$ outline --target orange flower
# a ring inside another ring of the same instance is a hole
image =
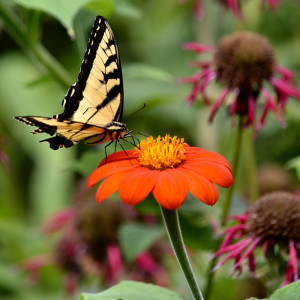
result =
[[[99,181],[106,178],[100,185],[97,191],[96,198],[99,203],[118,190],[121,200],[125,203],[131,205],[136,205],[146,198],[151,191],[159,204],[166,209],[176,209],[180,207],[186,198],[188,191],[204,203],[208,205],[214,205],[218,198],[218,192],[214,183],[223,187],[229,187],[233,181],[231,167],[225,158],[218,153],[207,151],[201,148],[191,147],[184,143],[184,139],[178,139],[175,135],[172,139],[168,134],[163,138],[159,137],[154,140],[152,136],[141,142],[138,148],[133,150],[116,152],[103,159],[96,170],[92,172],[88,179],[87,183],[88,187],[92,187]]]

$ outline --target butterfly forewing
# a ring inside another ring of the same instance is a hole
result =
[[[117,45],[112,31],[107,21],[101,17],[97,17],[91,35],[78,78],[78,80],[69,90],[63,102],[65,113],[58,115],[58,119],[68,117],[75,121],[84,122],[100,126],[104,126],[112,121],[121,121],[123,102],[123,87],[121,67]],[[74,110],[74,106],[79,108]]]
[[[56,136],[46,140],[50,143],[50,147],[54,149],[63,146],[68,147],[81,141],[100,143],[122,135],[127,129],[125,125],[120,122],[122,117],[123,103],[123,87],[121,67],[118,49],[113,33],[107,21],[102,17],[97,17],[94,24],[77,82],[70,87],[62,103],[64,108],[64,112],[51,118],[39,117],[15,117],[19,120],[39,128],[33,132],[36,133],[45,132],[51,135],[56,134]]]

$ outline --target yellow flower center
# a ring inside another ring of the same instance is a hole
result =
[[[139,149],[135,148],[136,152],[139,156],[138,159],[141,166],[151,168],[149,169],[163,170],[167,168],[174,168],[183,162],[186,158],[185,154],[186,150],[184,148],[187,144],[185,143],[183,138],[180,139],[175,136],[171,138],[168,134],[162,138],[159,136],[155,139],[151,136],[144,140],[140,142]]]

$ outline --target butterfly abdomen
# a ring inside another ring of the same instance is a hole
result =
[[[109,141],[116,141],[123,138],[124,135],[127,131],[127,126],[124,124],[120,122],[112,122],[105,127],[100,129],[104,131],[101,133],[99,133],[85,140],[86,145],[87,144],[97,144]]]

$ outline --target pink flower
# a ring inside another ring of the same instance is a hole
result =
[[[214,257],[223,257],[211,271],[215,271],[227,261],[232,259],[234,261],[233,272],[242,272],[242,264],[247,258],[249,270],[255,277],[256,264],[254,250],[259,247],[263,247],[265,257],[275,259],[282,255],[284,250],[287,252],[289,257],[286,272],[286,279],[282,286],[298,280],[298,273],[297,264],[300,253],[300,198],[289,192],[273,192],[263,196],[252,206],[250,210],[243,215],[232,216],[231,219],[236,220],[238,224],[227,228],[224,233],[225,237],[222,244],[219,249],[214,255]]]
[[[161,286],[168,287],[169,283],[169,279],[166,270],[157,259],[152,254],[151,248],[150,251],[146,251],[138,255],[138,256],[135,260],[135,265],[134,270],[130,273],[130,278],[134,280],[147,282],[155,284]],[[159,249],[162,255],[165,249]],[[158,258],[160,259],[163,257],[161,256]]]
[[[204,12],[202,0],[191,0],[193,1],[193,5],[194,15],[196,19],[202,19],[204,15]],[[185,2],[191,1],[189,0],[179,0],[184,3]]]
[[[207,87],[213,81],[221,83],[223,87],[212,106],[209,118],[209,121],[213,121],[214,117],[221,105],[228,100],[229,96],[233,96],[233,100],[229,105],[229,113],[232,117],[238,115],[244,118],[243,123],[245,127],[256,123],[256,112],[259,98],[262,98],[264,102],[262,112],[257,126],[257,130],[261,129],[265,123],[266,117],[269,111],[273,112],[282,126],[286,126],[282,114],[283,114],[288,98],[292,97],[300,100],[300,93],[296,87],[293,73],[289,70],[276,64],[272,47],[268,40],[257,34],[249,32],[237,32],[224,37],[216,47],[194,43],[188,43],[184,45],[184,49],[193,51],[197,53],[202,53],[206,52],[213,53],[213,59],[209,61],[197,61],[192,64],[200,69],[192,76],[179,79],[179,83],[186,83],[192,85],[192,89],[187,98],[187,102],[192,105],[198,96],[202,97],[206,105],[210,104],[209,98],[207,94]]]
[[[219,3],[230,12],[232,13],[235,18],[241,19],[242,17],[241,5],[241,1],[239,0],[218,0],[217,2]],[[204,10],[203,1],[201,0],[192,0],[193,1],[193,5],[194,15],[196,19],[202,19],[205,13]],[[275,10],[279,4],[281,0],[262,0],[262,3],[267,5],[271,10]],[[189,0],[179,0],[182,2],[186,2],[191,1]]]
[[[10,169],[11,165],[10,161],[6,153],[3,149],[4,141],[4,139],[1,135],[0,138],[0,163],[8,169]]]
[[[86,188],[84,183],[85,191],[78,191],[77,193],[82,203],[73,206],[67,207],[56,213],[48,220],[42,228],[42,233],[46,235],[56,234],[58,239],[54,244],[53,250],[48,253],[34,256],[19,262],[19,264],[24,271],[28,272],[28,278],[31,283],[37,283],[42,269],[47,266],[55,266],[63,272],[64,276],[64,281],[63,285],[65,290],[68,295],[72,295],[79,287],[81,282],[91,276],[97,276],[106,287],[114,284],[123,278],[129,269],[129,277],[131,273],[132,264],[128,265],[124,260],[119,243],[119,227],[126,221],[137,221],[141,216],[129,206],[121,210],[119,203],[110,201],[103,203],[100,207],[94,200],[94,194]],[[146,250],[138,256],[134,262],[136,267],[133,275],[135,279],[140,280],[144,279],[155,283],[167,285],[168,282],[165,269],[154,257],[150,251]],[[149,226],[155,222],[154,216],[145,216]],[[160,251],[159,259],[163,257],[164,252]]]

